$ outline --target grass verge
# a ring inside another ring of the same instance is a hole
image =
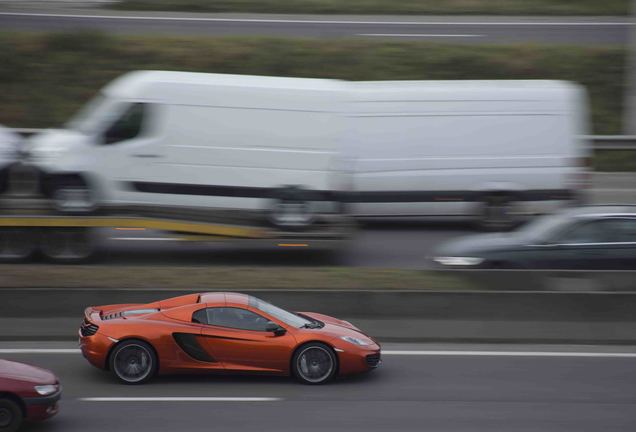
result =
[[[626,15],[629,11],[629,0],[465,0],[288,0],[124,0],[119,3],[107,6],[119,9],[138,10],[155,10],[209,12],[297,13],[354,14],[479,14],[502,15]]]
[[[468,289],[472,286],[458,277],[447,274],[414,270],[353,268],[341,267],[297,267],[239,267],[207,266],[203,267],[155,266],[115,266],[81,265],[64,266],[54,265],[0,265],[0,288],[98,288],[181,289],[185,287],[189,289],[225,290],[270,289],[407,289],[441,290]]]

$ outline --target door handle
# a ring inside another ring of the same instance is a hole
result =
[[[157,154],[132,154],[133,157],[142,158],[160,158],[161,156]]]

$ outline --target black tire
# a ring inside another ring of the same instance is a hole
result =
[[[7,169],[4,169],[0,170],[0,195],[3,194],[8,191],[9,181],[9,170]]]
[[[48,229],[43,232],[40,242],[40,251],[49,260],[60,263],[76,263],[88,261],[92,257],[95,252],[96,246],[95,232],[89,228],[61,228],[59,229]]]
[[[118,379],[123,383],[132,385],[145,383],[149,380],[157,373],[158,361],[155,351],[151,345],[143,341],[130,339],[119,343],[113,350],[109,358],[109,368]]]
[[[27,261],[32,258],[37,250],[37,241],[39,233],[36,229],[31,228],[11,227],[0,228],[0,262],[9,263]]]
[[[0,398],[0,432],[17,432],[21,425],[23,420],[23,413],[21,408],[14,400],[6,398]]]
[[[484,196],[481,203],[481,207],[479,225],[482,230],[491,232],[504,231],[508,231],[514,227],[516,223],[516,219],[514,213],[514,205],[515,201],[512,195],[505,193],[492,193]]]
[[[301,230],[306,228],[314,222],[315,216],[312,212],[310,202],[311,200],[310,191],[294,186],[289,186],[280,189],[273,194],[272,201],[269,212],[269,221],[276,227],[283,230]]]
[[[295,352],[292,358],[291,367],[292,373],[297,380],[304,384],[317,385],[327,383],[335,377],[338,367],[338,362],[337,357],[332,348],[325,344],[318,342],[312,342],[301,346]]]
[[[80,176],[61,176],[59,177],[50,177],[45,179],[45,184],[43,188],[46,192],[46,194],[52,201],[55,208],[62,213],[89,213],[95,211],[97,206],[95,200],[95,195],[87,183]]]

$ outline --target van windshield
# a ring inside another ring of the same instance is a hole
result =
[[[71,119],[66,125],[66,128],[87,134],[98,131],[100,125],[117,115],[117,111],[116,106],[121,103],[106,97],[102,93],[98,95],[81,108]]]

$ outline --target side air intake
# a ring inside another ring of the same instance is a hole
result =
[[[185,352],[191,357],[196,360],[204,362],[216,362],[216,360],[211,356],[202,348],[197,339],[197,335],[188,333],[173,333],[173,337],[181,349]]]

